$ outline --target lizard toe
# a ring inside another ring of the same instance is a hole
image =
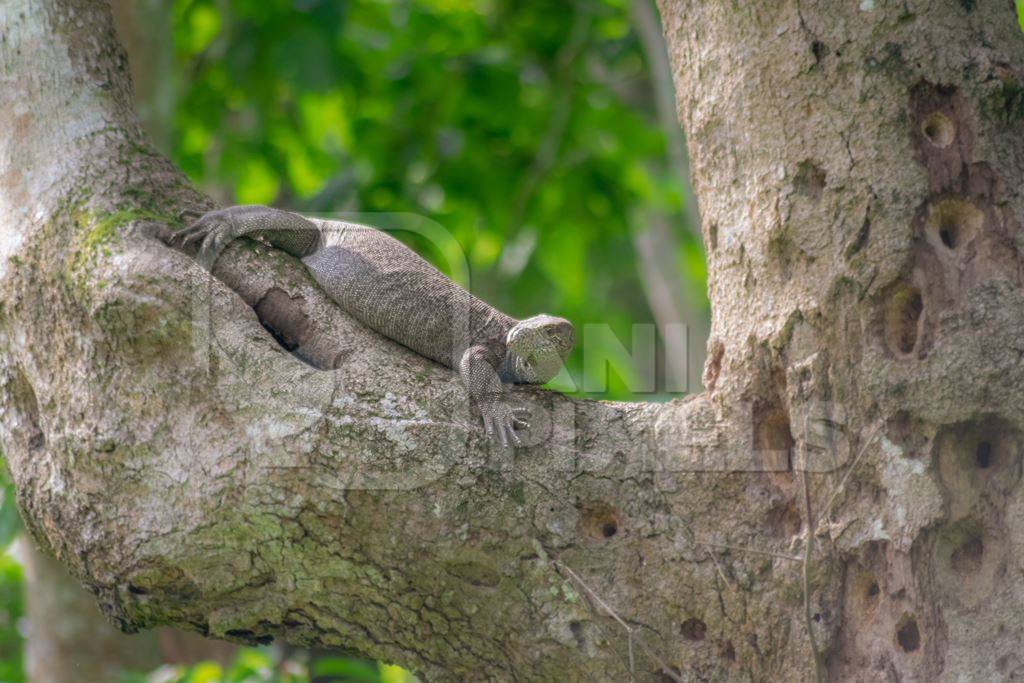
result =
[[[197,225],[186,230],[182,239],[182,244],[187,245],[202,238],[204,239],[209,233],[209,229],[205,226]]]

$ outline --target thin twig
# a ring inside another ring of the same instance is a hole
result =
[[[590,597],[605,613],[616,621],[626,632],[629,638],[630,658],[630,667],[633,668],[631,642],[635,638],[637,644],[661,669],[664,674],[677,683],[682,683],[682,678],[657,655],[636,632],[634,628],[627,623],[574,571],[564,562],[552,558],[552,563],[557,567],[561,567]]]
[[[813,626],[812,612],[810,600],[810,563],[813,550],[814,534],[813,519],[811,509],[808,477],[806,469],[802,471],[804,505],[807,528],[803,562],[802,588],[806,625],[809,641],[813,656],[815,668],[816,683],[824,683],[824,664],[821,652],[818,647],[817,640]]]
[[[728,589],[735,591],[735,589],[724,573],[718,560],[714,553],[709,549],[705,547],[705,554],[712,560],[719,575]]]
[[[857,466],[866,451],[868,446],[873,440],[883,423],[878,423],[872,430],[867,438],[862,445],[853,462],[844,475],[823,508],[820,516],[815,522],[814,528],[817,528],[817,521],[826,517],[830,511],[833,504],[838,496],[843,490],[847,481]]]
[[[707,544],[702,544],[698,542],[695,535],[691,529],[684,529],[684,533],[689,536],[689,541],[693,546],[704,545],[704,553],[712,560],[719,575],[728,588],[734,591],[736,590],[725,574],[716,556],[707,546]]]
[[[635,681],[635,663],[633,645],[633,633],[629,632],[627,637],[629,666],[630,670],[631,681]]]
[[[825,519],[839,494],[843,491],[846,483],[867,450],[868,445],[872,443],[882,424],[878,423],[872,430],[823,508],[820,517],[813,517],[811,507],[807,469],[802,470],[803,493],[806,525],[806,537],[803,560],[802,585],[806,626],[815,666],[815,675],[817,683],[825,683],[825,668],[822,654],[818,647],[817,640],[814,630],[811,603],[810,573],[815,535],[819,519]]]

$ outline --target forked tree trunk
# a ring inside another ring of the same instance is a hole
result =
[[[341,314],[291,259],[242,242],[229,249],[211,280],[188,258],[154,239],[182,208],[204,205],[174,169],[148,149],[130,109],[126,73],[105,6],[92,0],[2,0],[0,146],[0,336],[3,394],[0,434],[28,524],[127,630],[165,622],[235,641],[341,646],[446,680],[483,675],[534,680],[813,679],[812,634],[823,671],[836,679],[1009,674],[1017,667],[1019,564],[1012,547],[1023,523],[1020,488],[1022,317],[1019,256],[1021,88],[1013,66],[1024,62],[1009,3],[952,3],[917,13],[879,3],[662,3],[709,249],[714,320],[705,394],[662,405],[573,401],[532,389],[515,393],[534,413],[530,448],[514,453],[486,444],[452,374],[367,331]],[[308,359],[288,355],[260,325],[261,320]],[[803,531],[809,515],[818,534],[808,553]]]

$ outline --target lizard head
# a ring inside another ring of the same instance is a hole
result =
[[[507,334],[506,346],[509,353],[506,359],[512,380],[518,383],[544,384],[556,376],[574,346],[575,338],[574,328],[569,321],[558,317],[541,314],[521,321],[512,327]]]

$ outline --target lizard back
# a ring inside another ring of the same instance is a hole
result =
[[[506,334],[517,321],[482,301],[454,282],[398,240],[380,230],[357,224],[322,221],[322,247],[302,260],[326,292],[348,313],[376,331],[406,346],[419,354],[450,367],[456,367],[464,350],[474,345],[484,345],[500,360],[504,356]]]

